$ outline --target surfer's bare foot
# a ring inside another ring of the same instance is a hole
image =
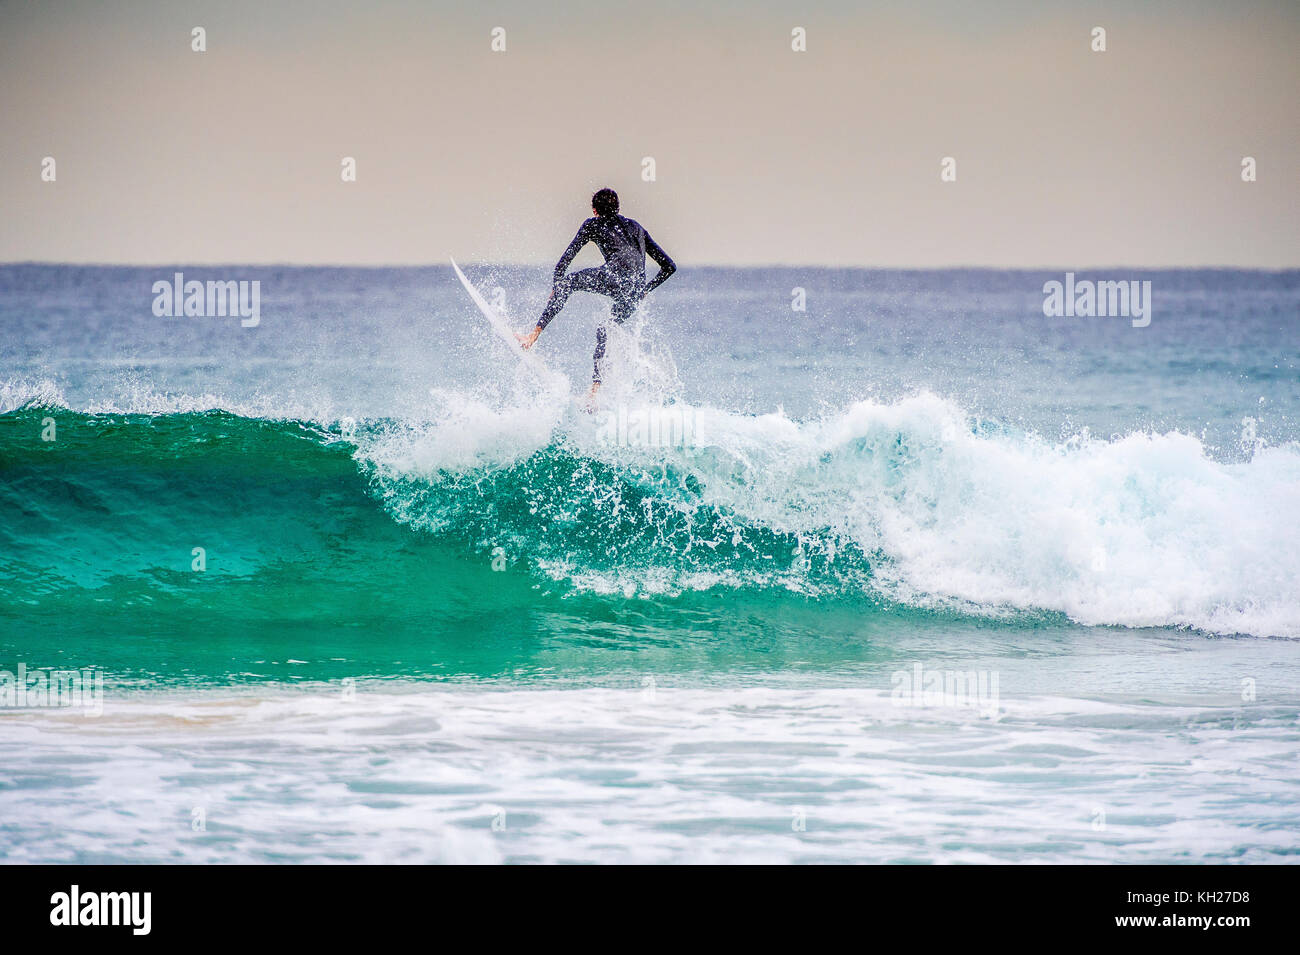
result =
[[[521,346],[525,350],[530,349],[541,333],[541,326],[535,326],[532,331],[526,334],[516,333],[515,336]]]
[[[590,413],[594,411],[596,406],[596,396],[601,384],[600,382],[594,382],[584,402],[584,410]]]

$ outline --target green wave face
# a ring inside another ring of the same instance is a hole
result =
[[[621,470],[553,445],[508,467],[419,479],[386,477],[356,456],[357,445],[306,423],[248,419],[220,412],[165,415],[93,415],[29,407],[0,417],[0,603],[8,637],[0,645],[32,666],[91,665],[141,681],[304,680],[418,675],[466,677],[628,667],[773,666],[871,656],[872,619],[881,605],[859,589],[867,561],[841,554],[834,567],[792,536],[747,526],[711,507],[683,508],[700,490],[672,468]],[[602,587],[575,586],[585,575],[599,575]],[[53,420],[56,440],[41,440]]]

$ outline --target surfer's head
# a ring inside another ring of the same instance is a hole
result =
[[[611,216],[617,214],[619,210],[619,199],[617,193],[612,189],[607,187],[599,190],[592,196],[592,208],[597,216]]]

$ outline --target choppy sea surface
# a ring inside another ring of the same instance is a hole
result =
[[[583,407],[602,299],[578,294],[536,346],[545,371],[524,366],[492,335],[449,268],[395,269],[0,265],[0,860],[105,862],[1293,862],[1300,840],[1300,271],[1197,270],[1080,272],[1078,279],[1151,281],[1151,320],[1044,316],[1044,284],[1063,272],[682,269],[611,342],[607,383],[593,409]],[[259,281],[258,324],[227,316],[158,317],[153,284],[184,279]],[[466,272],[518,328],[532,323],[548,291],[545,270],[467,265]],[[72,707],[50,689],[53,671],[77,671],[89,688]]]

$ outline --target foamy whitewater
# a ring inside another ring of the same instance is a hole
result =
[[[154,317],[148,289],[168,269],[0,266],[0,504],[0,813],[6,861],[1290,861],[1300,828],[1294,765],[1300,742],[1300,273],[1212,270],[1133,273],[1152,282],[1152,321],[1044,317],[1038,272],[683,269],[611,343],[608,380],[594,409],[583,405],[601,299],[579,295],[539,341],[540,375],[508,354],[446,269],[185,269],[187,276],[261,280],[261,320]],[[105,675],[100,715],[15,694],[18,665],[35,672],[92,667]],[[522,329],[547,294],[544,271],[466,267]],[[807,312],[791,310],[791,288],[807,290]]]

